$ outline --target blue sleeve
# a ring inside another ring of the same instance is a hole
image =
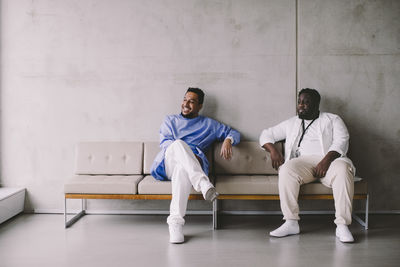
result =
[[[221,123],[217,122],[216,133],[218,141],[222,141],[228,137],[232,137],[234,142],[233,143],[232,145],[237,145],[240,141],[240,133],[237,131],[228,126]]]
[[[172,123],[169,117],[167,116],[161,125],[160,130],[160,148],[165,151],[172,142],[175,141],[174,135],[173,134],[173,130]]]
[[[168,180],[165,170],[165,166],[164,162],[165,152],[169,145],[175,140],[172,129],[172,124],[171,120],[167,115],[161,125],[160,130],[160,146],[161,150],[157,155],[151,167],[151,175],[158,180]]]

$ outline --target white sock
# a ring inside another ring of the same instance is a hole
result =
[[[279,237],[286,237],[284,236],[299,234],[300,231],[298,221],[296,220],[286,220],[281,226],[273,231],[270,232],[270,236]]]

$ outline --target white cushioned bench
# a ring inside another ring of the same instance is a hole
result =
[[[76,157],[76,164],[75,175],[66,182],[64,188],[65,193],[100,194],[137,194],[137,188],[138,184],[143,178],[142,170],[143,142],[88,142],[86,143],[81,143],[77,146]]]
[[[214,202],[214,227],[217,227],[218,207],[218,203],[222,200],[279,200],[278,175],[277,171],[273,169],[269,155],[261,148],[257,142],[245,142],[240,143],[238,146],[233,147],[233,157],[229,162],[219,157],[220,144],[216,144],[214,151],[214,174],[216,182],[215,185],[219,195],[218,200]],[[318,199],[333,200],[333,196],[332,189],[325,186],[319,182],[314,182],[300,186],[299,199]],[[355,183],[354,194],[354,199],[360,199],[365,200],[365,221],[355,214],[352,214],[354,218],[367,229],[368,227],[368,199],[367,182],[358,178]],[[277,143],[276,146],[282,153],[283,148],[281,143]]]
[[[86,204],[86,199],[171,199],[171,181],[159,181],[150,175],[150,167],[159,149],[159,142],[84,142],[77,145],[76,154],[75,175],[67,180],[64,187],[64,212],[65,224],[67,228],[85,214]],[[210,177],[213,181],[220,195],[213,205],[213,227],[217,230],[218,214],[218,202],[222,200],[279,200],[277,171],[271,167],[271,160],[266,152],[260,148],[257,142],[242,142],[237,146],[233,147],[233,158],[229,161],[223,160],[219,155],[221,144],[217,144],[207,154],[210,164]],[[301,186],[300,199],[333,199],[332,190],[317,182]],[[355,215],[355,219],[367,229],[368,225],[368,197],[367,184],[364,180],[355,184],[355,192],[354,199],[360,199],[365,200],[365,222]],[[81,199],[82,210],[67,221],[67,199]],[[203,200],[200,192],[192,191],[189,199]],[[278,148],[282,151],[282,145],[278,144]]]

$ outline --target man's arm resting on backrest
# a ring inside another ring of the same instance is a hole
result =
[[[279,166],[280,166],[284,163],[284,159],[282,153],[275,147],[274,143],[286,139],[286,125],[288,120],[284,121],[273,127],[263,130],[260,136],[259,141],[260,146],[269,152],[271,157],[272,165],[274,169],[278,170]]]
[[[269,152],[271,157],[272,165],[274,169],[278,170],[279,166],[280,166],[284,163],[284,159],[282,153],[277,149],[273,143],[265,143],[262,147]]]

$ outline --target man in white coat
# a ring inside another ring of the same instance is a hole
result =
[[[335,205],[335,213],[336,235],[341,242],[353,242],[354,239],[348,227],[351,223],[352,213],[352,202],[354,191],[354,180],[355,169],[350,159],[345,156],[348,149],[349,137],[348,131],[342,119],[335,114],[320,112],[319,107],[321,97],[317,90],[306,88],[299,92],[297,109],[298,115],[282,122],[275,126],[262,131],[259,141],[261,146],[270,153],[273,167],[279,171],[279,192],[281,208],[286,222],[269,234],[275,237],[282,237],[301,233],[298,222],[299,218],[298,196],[301,185],[318,180],[325,186],[332,188]],[[285,159],[275,147],[274,143],[286,139],[285,146]]]

